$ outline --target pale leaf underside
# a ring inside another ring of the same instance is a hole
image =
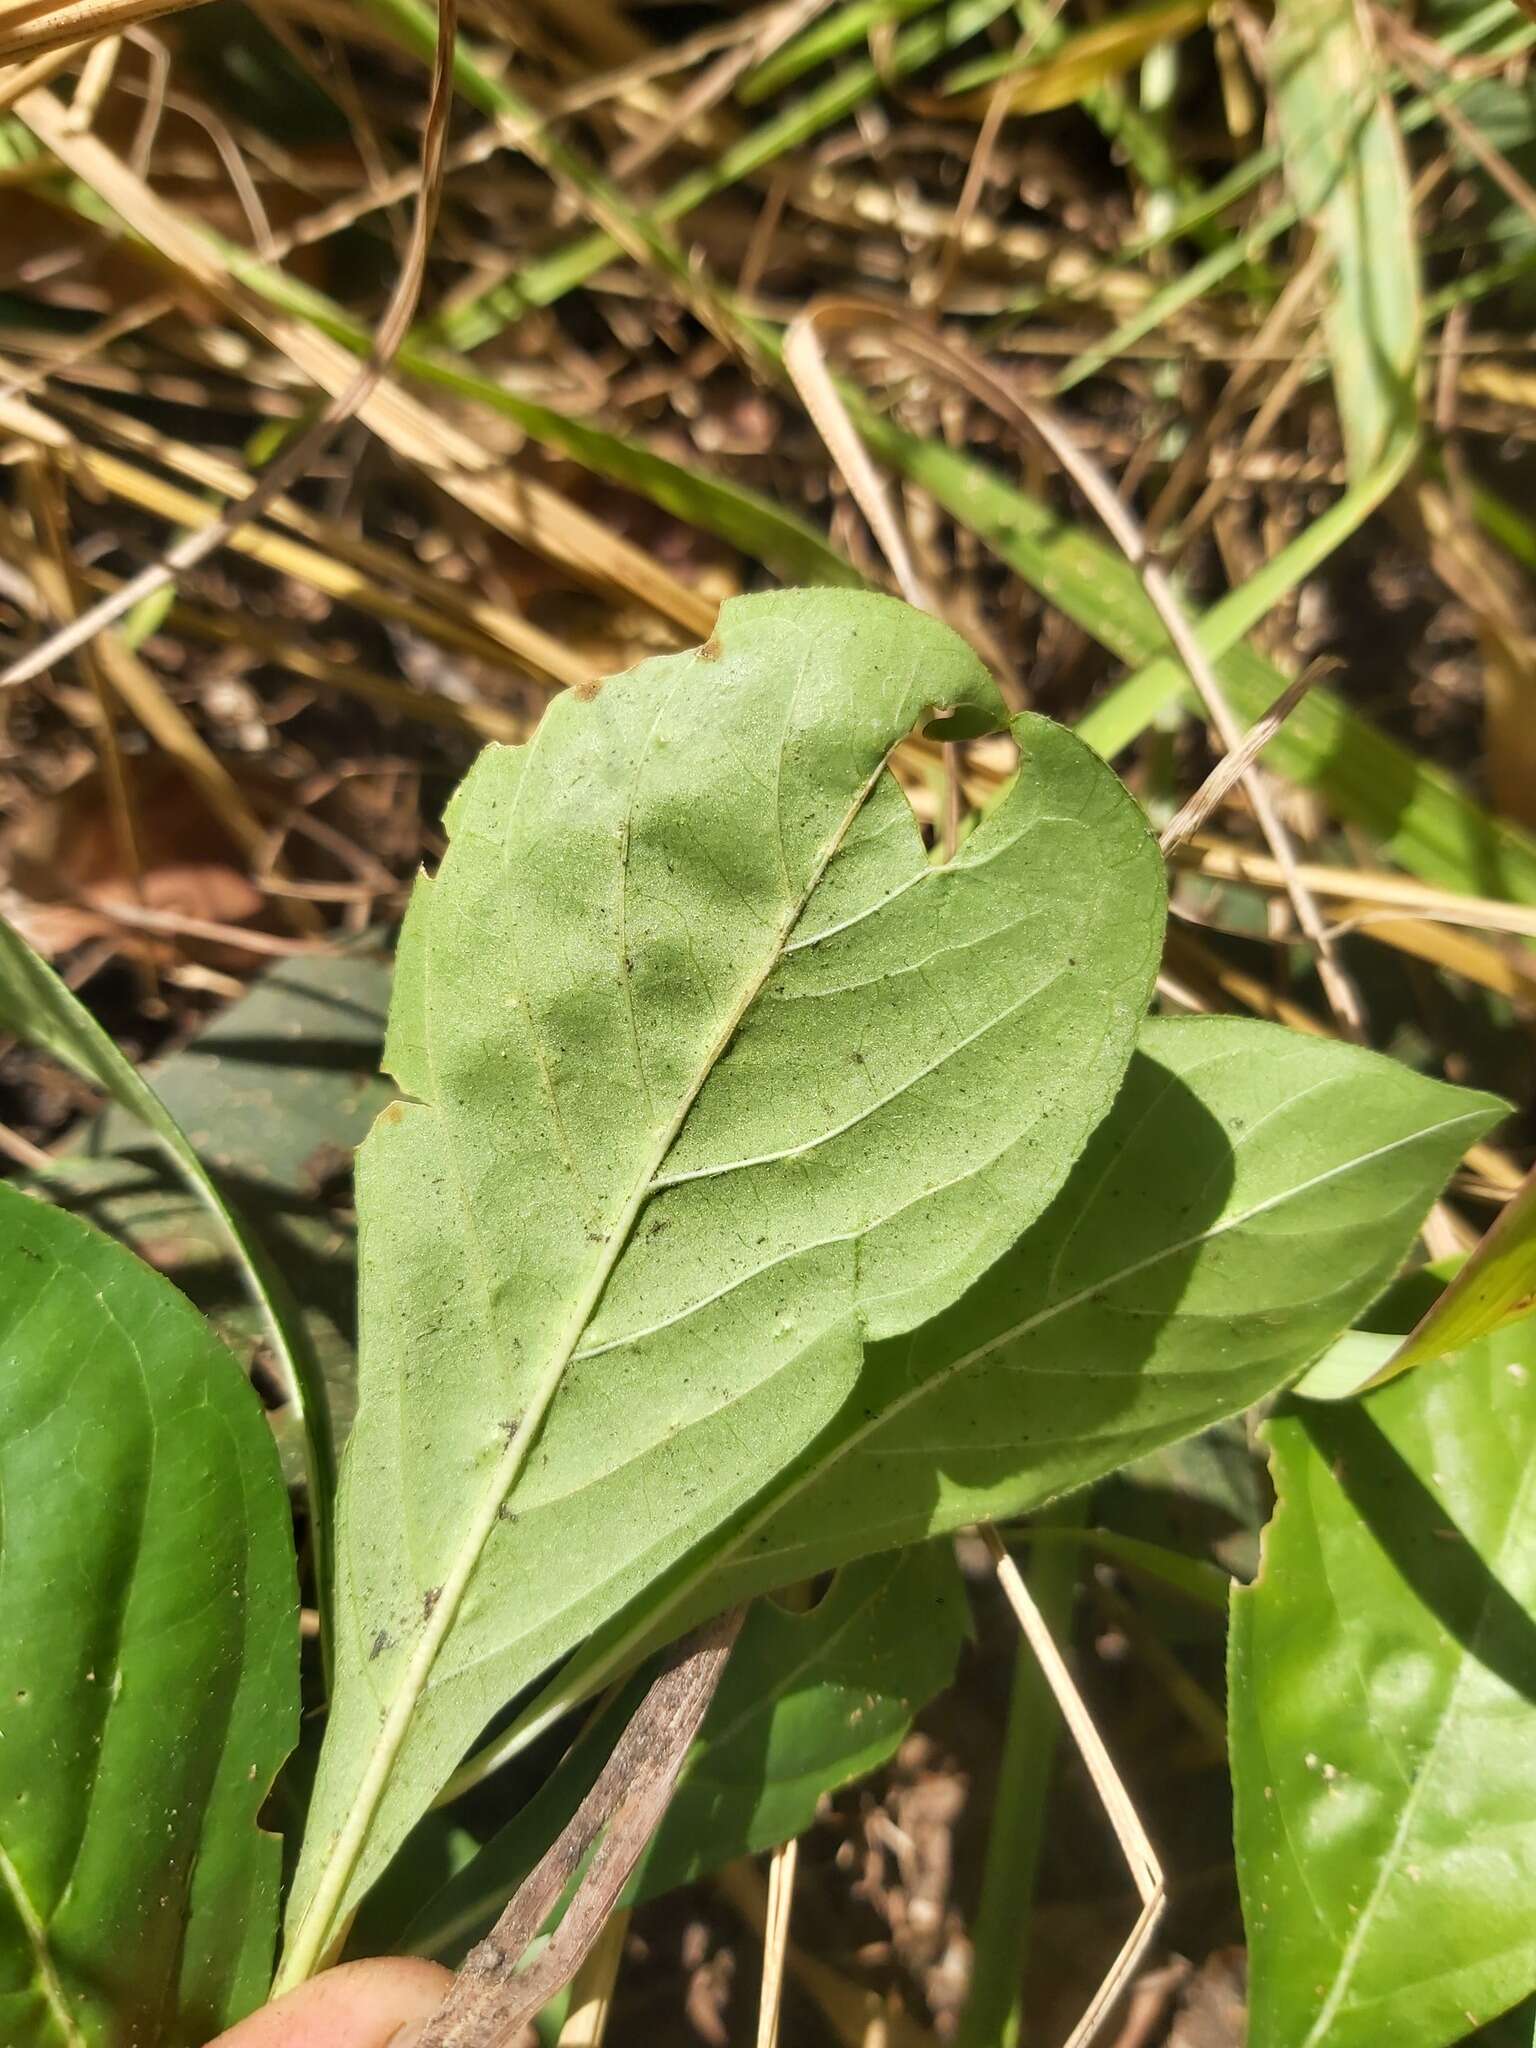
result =
[[[588,698],[557,701],[527,748],[486,753],[452,806],[450,850],[435,881],[418,886],[402,943],[387,1060],[410,1100],[386,1112],[364,1152],[359,1187],[362,1324],[359,1416],[341,1489],[337,1694],[291,1914],[285,1982],[315,1966],[363,1891],[491,1716],[554,1661],[699,1546],[715,1542],[833,1417],[857,1380],[866,1337],[894,1338],[947,1307],[1046,1206],[1116,1093],[1155,972],[1163,905],[1160,866],[1140,815],[1108,770],[1046,720],[1019,719],[1020,778],[948,868],[934,869],[884,758],[932,707],[962,706],[1002,719],[993,685],[955,635],[888,599],[814,590],[732,602],[709,648],[649,663]]]

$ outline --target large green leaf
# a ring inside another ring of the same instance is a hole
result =
[[[1450,1167],[1503,1110],[1497,1100],[1430,1081],[1378,1055],[1249,1020],[1208,1018],[1149,1023],[1116,1103],[1042,1221],[948,1312],[912,1335],[874,1345],[844,1405],[795,1466],[765,1493],[725,1557],[707,1559],[671,1586],[670,1625],[851,1558],[988,1518],[1020,1514],[1248,1406],[1286,1382],[1329,1344],[1392,1275]],[[655,1620],[644,1615],[604,1632],[504,1737],[497,1754],[510,1754],[558,1712],[623,1668]]]
[[[342,1483],[337,1691],[291,1913],[285,1984],[314,1968],[361,1895],[489,1719],[549,1664],[727,1526],[837,1412],[859,1374],[864,1338],[908,1330],[954,1300],[1050,1201],[1120,1082],[1154,975],[1164,906],[1161,867],[1139,811],[1091,751],[1041,718],[1015,720],[1022,766],[1012,789],[948,867],[933,867],[885,757],[935,705],[1003,718],[995,687],[957,635],[886,597],[810,590],[730,602],[711,644],[554,703],[528,748],[488,750],[453,803],[444,866],[413,898],[399,957],[386,1060],[410,1100],[384,1112],[360,1159],[362,1332],[360,1406]]]
[[[288,1502],[259,1402],[235,1362],[171,1285],[81,1221],[0,1185],[0,1670],[0,2037],[12,2048],[81,2048],[201,2043],[265,1996],[276,1929],[279,1843],[257,1830],[257,1813],[297,1733],[299,1640]]]
[[[0,916],[0,1025],[47,1052],[104,1090],[112,1102],[153,1133],[188,1184],[225,1231],[262,1318],[275,1360],[302,1430],[311,1533],[327,1657],[329,1653],[329,1566],[334,1467],[333,1437],[322,1371],[303,1320],[283,1275],[205,1163],[196,1146],[150,1085],[50,966],[4,918]]]
[[[821,1601],[801,1614],[769,1601],[754,1603],[669,1807],[625,1895],[631,1904],[654,1897],[741,1856],[779,1844],[813,1825],[822,1797],[888,1760],[910,1727],[914,1713],[950,1682],[967,1623],[964,1594],[949,1545],[925,1545],[852,1564],[837,1574]],[[636,1704],[644,1679],[619,1693],[532,1800],[424,1904],[406,1871],[392,1872],[384,1887],[410,1903],[393,1926],[371,1914],[367,1941],[455,1962],[487,1928],[582,1799]]]
[[[842,1427],[740,1548],[724,1577],[731,1594],[821,1569],[831,1559],[1027,1509],[1260,1400],[1320,1352],[1392,1275],[1435,1193],[1463,1151],[1504,1108],[1495,1099],[1430,1081],[1383,1057],[1245,1019],[1152,1021],[1117,1102],[1049,1213],[1002,1262],[947,1313],[909,1337],[875,1346]]]
[[[1252,1960],[1252,2048],[1442,2048],[1536,1989],[1536,1620],[1536,1342],[1529,1324],[1514,1326],[1346,1406],[1297,1404],[1269,1425],[1278,1506],[1265,1539],[1261,1576],[1233,1601],[1231,1723],[1239,1871]]]

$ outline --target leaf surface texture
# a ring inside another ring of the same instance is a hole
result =
[[[1044,719],[1018,718],[1019,778],[949,866],[933,868],[885,757],[934,708],[1005,716],[993,684],[957,635],[887,598],[810,590],[729,602],[712,643],[555,702],[527,748],[487,750],[454,801],[443,867],[414,896],[400,952],[386,1059],[408,1100],[383,1113],[360,1164],[361,1402],[342,1485],[337,1693],[291,1917],[290,1980],[314,1966],[367,1886],[491,1717],[551,1663],[702,1545],[709,1548],[836,1414],[858,1378],[865,1340],[906,1332],[954,1300],[1049,1203],[1120,1084],[1155,971],[1163,911],[1161,867],[1139,811],[1090,751]]]
[[[298,1731],[298,1632],[290,1517],[274,1445],[257,1398],[232,1357],[169,1284],[84,1222],[0,1186],[0,1626],[0,2038],[15,2048],[197,2047],[265,1997],[276,1930],[279,1842],[257,1831],[257,1813]]]

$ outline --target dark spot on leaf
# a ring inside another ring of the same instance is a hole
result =
[[[423,1595],[422,1612],[423,1621],[430,1619],[441,1595],[442,1587],[432,1587],[425,1590]]]
[[[386,1630],[380,1629],[374,1637],[369,1654],[369,1661],[376,1660],[390,1645],[390,1639]]]
[[[699,649],[699,659],[706,661],[715,661],[721,658],[723,648],[718,633],[714,633]]]
[[[581,681],[573,686],[573,693],[577,699],[583,702],[590,702],[600,693],[604,685],[604,678],[593,678]]]

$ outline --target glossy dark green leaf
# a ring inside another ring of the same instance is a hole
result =
[[[170,1284],[80,1220],[0,1185],[0,1847],[0,2038],[11,2048],[193,2048],[262,2000],[271,1973],[280,1845],[257,1829],[257,1814],[298,1728],[298,1645],[293,1550],[286,1492],[258,1400],[234,1360]]]
[[[1233,1598],[1231,1717],[1238,1859],[1251,1958],[1252,2048],[1443,2048],[1536,1990],[1536,1431],[1536,1338],[1523,1323],[1395,1381],[1355,1404],[1295,1404],[1268,1426],[1278,1499],[1257,1582]]]
[[[0,1025],[44,1050],[104,1090],[112,1103],[151,1133],[224,1232],[262,1319],[274,1360],[301,1428],[310,1520],[324,1636],[322,1646],[329,1658],[330,1533],[335,1477],[334,1443],[322,1371],[285,1275],[205,1163],[198,1148],[156,1092],[52,968],[4,918],[0,916]]]

